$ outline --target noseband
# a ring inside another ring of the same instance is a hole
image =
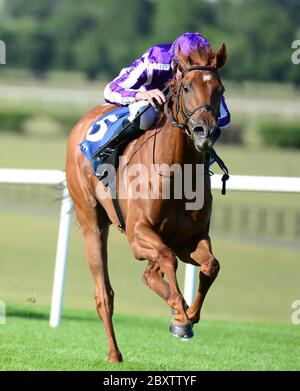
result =
[[[209,104],[205,104],[198,107],[190,113],[186,114],[180,104],[180,96],[182,88],[182,83],[181,81],[179,88],[176,92],[176,117],[172,114],[174,113],[166,111],[167,117],[170,117],[170,113],[171,115],[170,122],[173,127],[177,127],[183,129],[191,137],[191,133],[188,126],[188,122],[190,121],[193,114],[201,109],[200,113],[207,112],[211,112],[214,118],[216,119],[218,118],[218,114],[213,106]],[[218,71],[214,68],[209,66],[190,66],[192,67],[185,68],[182,72],[182,80],[188,72],[196,70],[213,72],[215,74],[219,77]],[[178,117],[180,113],[184,121],[181,123],[179,122]]]

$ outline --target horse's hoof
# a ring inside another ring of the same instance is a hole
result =
[[[193,330],[193,326],[191,322],[189,322],[185,324],[175,324],[171,322],[169,330],[173,336],[186,340],[191,339],[194,335]]]

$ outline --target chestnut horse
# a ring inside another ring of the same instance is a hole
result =
[[[168,303],[173,313],[170,330],[175,337],[188,338],[193,336],[192,326],[199,321],[201,308],[205,297],[219,270],[219,263],[213,254],[209,234],[209,228],[212,205],[212,199],[209,175],[204,175],[204,203],[200,210],[186,210],[184,200],[155,198],[157,199],[131,198],[119,167],[116,173],[117,182],[123,186],[128,196],[118,200],[126,223],[126,235],[134,256],[138,260],[148,260],[143,277],[144,282]],[[175,162],[182,166],[186,163],[194,165],[203,164],[205,159],[205,152],[213,146],[211,136],[217,125],[221,95],[225,92],[217,71],[226,63],[226,49],[223,43],[217,52],[196,50],[187,57],[180,52],[176,80],[170,81],[170,95],[158,124],[128,144],[122,155],[128,159],[128,167],[139,162],[149,170],[155,157],[155,164],[165,163],[171,167]],[[72,130],[68,142],[66,175],[68,187],[83,234],[87,260],[95,282],[95,298],[97,311],[104,324],[108,341],[108,361],[113,362],[122,362],[122,356],[118,348],[112,321],[114,294],[109,278],[107,258],[107,243],[109,227],[111,223],[118,227],[119,222],[111,198],[102,196],[105,188],[93,173],[90,163],[80,150],[79,145],[85,138],[89,125],[103,114],[112,110],[116,106],[107,104],[95,108],[86,114]],[[188,307],[180,291],[176,277],[177,257],[184,262],[201,267],[199,275],[200,284],[194,303]]]

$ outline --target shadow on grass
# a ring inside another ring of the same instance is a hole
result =
[[[6,308],[6,316],[12,318],[19,318],[31,320],[37,320],[49,322],[50,314],[50,307],[37,306],[33,303],[23,304],[8,304]],[[145,326],[145,322],[151,328],[155,328],[159,325],[165,326],[169,321],[169,317],[161,318],[149,316],[126,314],[114,314],[114,323],[120,327],[120,325],[126,325],[134,329],[137,327],[141,327]],[[72,309],[67,309],[63,311],[62,320],[70,321],[95,322],[100,322],[96,312]]]
[[[43,320],[48,321],[50,316],[50,310],[46,311],[38,308],[37,309],[31,308],[21,308],[11,307],[7,306],[6,315],[9,317],[25,318],[30,319]],[[62,320],[64,319],[68,320],[85,321],[95,321],[99,319],[95,313],[94,317],[92,314],[80,313],[76,314],[75,312],[71,313],[63,314]]]

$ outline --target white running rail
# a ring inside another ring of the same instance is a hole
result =
[[[71,220],[72,216],[71,212],[73,204],[68,192],[65,181],[65,172],[58,170],[48,170],[16,169],[0,169],[0,183],[9,184],[56,185],[63,185],[62,192],[62,198],[57,246],[52,294],[51,310],[50,315],[50,325],[53,327],[57,327],[61,321],[64,293],[65,279],[67,266],[68,256],[69,241],[71,229]]]

